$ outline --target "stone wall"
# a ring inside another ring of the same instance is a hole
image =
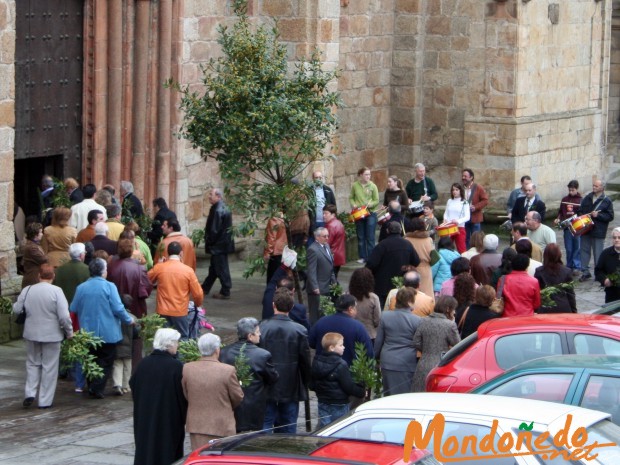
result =
[[[394,62],[407,62],[412,59],[406,51],[393,51],[395,27],[394,22],[394,10],[399,0],[354,0],[350,2],[341,2],[340,15],[340,49],[339,66],[342,72],[338,82],[338,89],[341,93],[345,108],[339,111],[340,120],[338,161],[334,165],[334,173],[337,202],[341,209],[347,209],[350,185],[357,179],[357,171],[364,166],[372,167],[373,179],[378,185],[380,189],[384,189],[389,171],[388,155],[390,140],[390,124],[392,100],[391,85],[391,68]]]
[[[485,72],[485,90],[481,114],[466,115],[464,127],[464,164],[482,173],[480,181],[492,185],[491,196],[501,206],[522,174],[530,174],[537,183],[542,196],[552,202],[564,196],[569,179],[578,179],[586,193],[594,176],[605,176],[606,159],[605,155],[606,119],[610,37],[611,1],[585,2],[577,0],[517,2],[514,12],[503,11],[501,2],[486,22],[487,62]]]
[[[609,79],[610,83],[608,113],[608,140],[607,142],[608,152],[614,159],[615,163],[620,163],[620,0],[613,0],[613,10],[611,34],[610,71]]]
[[[0,274],[2,294],[10,294],[19,289],[20,279],[16,279],[14,231],[12,220],[13,216],[13,182],[14,168],[13,161],[15,113],[14,109],[15,91],[15,68],[14,64],[15,48],[15,4],[13,0],[0,0]]]

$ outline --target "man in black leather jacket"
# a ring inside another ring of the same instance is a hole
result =
[[[263,428],[278,433],[288,433],[295,434],[297,430],[297,421],[299,413],[299,402],[308,399],[307,387],[310,379],[310,352],[306,328],[290,319],[288,313],[293,306],[294,300],[289,290],[285,288],[280,288],[275,291],[273,302],[274,308],[274,316],[260,323],[260,329],[262,334],[260,346],[271,353],[275,368],[279,375],[278,381],[269,388],[267,399],[267,408]]]
[[[216,280],[219,279],[221,284],[221,288],[219,292],[212,295],[213,298],[220,299],[230,299],[230,292],[232,285],[228,261],[228,254],[234,252],[234,240],[232,234],[232,214],[225,204],[220,190],[216,188],[212,188],[208,196],[211,206],[205,229],[205,252],[211,254],[209,272],[202,285],[205,296],[207,296]]]
[[[262,430],[265,415],[267,398],[267,387],[274,384],[278,380],[279,376],[272,362],[272,356],[270,352],[257,346],[260,340],[261,333],[258,320],[250,317],[239,319],[237,326],[238,341],[221,349],[220,358],[221,362],[234,366],[242,350],[252,374],[252,380],[249,386],[242,386],[244,397],[242,403],[234,409],[237,433]]]

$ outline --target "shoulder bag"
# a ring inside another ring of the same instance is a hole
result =
[[[492,303],[489,307],[490,310],[501,315],[504,310],[504,301],[502,296],[505,279],[506,275],[503,275],[499,281],[499,288],[495,297]]]
[[[27,316],[26,303],[26,299],[28,294],[31,287],[32,286],[28,286],[28,289],[24,298],[23,308],[21,313],[18,314],[15,320],[16,323],[21,325],[25,324],[25,321]]]
[[[465,310],[459,321],[458,325],[459,333],[461,333],[470,307],[469,305]]]

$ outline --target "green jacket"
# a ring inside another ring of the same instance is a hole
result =
[[[53,284],[61,288],[69,304],[72,302],[78,285],[84,282],[90,278],[90,274],[88,266],[79,260],[71,260],[56,269],[55,278]]]
[[[375,210],[379,203],[379,196],[377,186],[370,180],[366,185],[362,185],[359,181],[355,181],[352,185],[349,200],[352,208],[357,208],[365,205],[371,212]]]

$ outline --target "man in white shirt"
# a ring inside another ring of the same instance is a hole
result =
[[[89,224],[88,219],[88,213],[92,210],[98,210],[102,212],[104,217],[104,221],[107,220],[107,216],[105,207],[97,203],[93,198],[97,190],[94,184],[86,184],[82,189],[84,196],[84,200],[76,204],[71,207],[72,214],[70,220],[70,225],[79,231],[85,228]]]

